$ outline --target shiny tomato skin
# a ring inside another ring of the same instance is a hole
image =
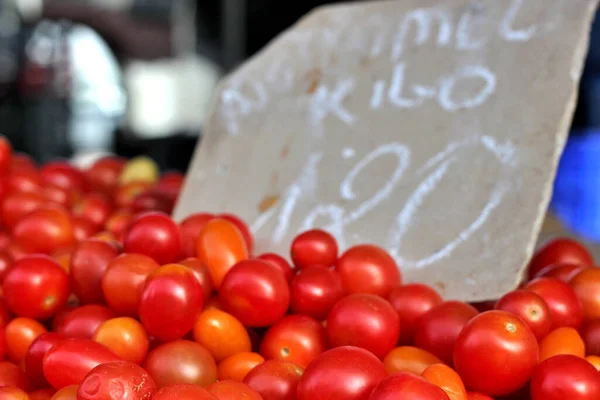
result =
[[[467,399],[470,400],[494,400],[494,399],[486,395],[476,392],[470,392],[470,390],[467,394]]]
[[[587,320],[600,319],[600,268],[587,268],[580,271],[570,279],[569,284],[572,287],[580,301],[582,306],[584,318]]]
[[[8,172],[10,167],[13,154],[12,146],[7,138],[3,136],[0,136],[0,175],[4,175]]]
[[[77,400],[151,400],[153,395],[157,390],[156,384],[147,372],[142,368],[134,363],[127,361],[114,361],[99,365],[92,369],[85,377],[79,386],[77,393]]]
[[[579,332],[580,332],[581,336],[584,341],[586,350],[588,355],[600,356],[600,319],[590,321],[586,321],[581,328]]]
[[[510,394],[521,388],[528,382],[538,362],[538,343],[536,337],[526,323],[514,314],[502,311],[489,311],[478,315],[468,322],[456,340],[454,351],[454,364],[466,386],[473,390],[492,396],[498,396]]]
[[[400,372],[389,376],[382,380],[375,388],[369,400],[449,400],[447,394],[439,387],[418,376],[405,372]]]
[[[96,161],[85,173],[88,182],[91,188],[107,195],[111,195],[115,190],[118,185],[118,178],[125,164],[125,160],[117,157],[107,156]]]
[[[401,274],[395,261],[384,249],[373,245],[364,244],[351,247],[342,254],[336,263],[336,269],[340,274],[344,286],[347,292],[352,293],[366,293],[375,294],[383,297],[387,297],[393,289],[401,285]]]
[[[575,275],[579,272],[584,269],[589,268],[589,266],[583,266],[578,264],[566,263],[560,263],[558,264],[553,264],[543,268],[535,275],[534,279],[542,277],[555,278],[559,279],[565,282],[569,282],[570,278]]]
[[[556,278],[537,278],[526,285],[523,289],[532,291],[542,297],[547,304],[550,312],[552,323],[551,330],[565,326],[571,327],[578,329],[581,325],[583,321],[583,309],[575,291],[566,283]]]
[[[149,338],[140,322],[130,317],[121,317],[107,320],[100,325],[96,330],[92,338],[94,341],[102,344],[112,351],[123,360],[132,362],[136,364],[141,364],[147,355],[149,347]]]
[[[16,243],[30,253],[52,254],[60,250],[71,247],[75,244],[75,240],[71,218],[68,212],[58,206],[49,207],[47,206],[36,210],[28,214],[16,224],[13,230],[13,236]]]
[[[328,346],[325,329],[320,322],[310,317],[302,315],[289,315],[277,322],[268,329],[261,342],[260,348],[260,352],[263,357],[268,360],[273,359],[292,362],[304,368],[311,362],[328,349]]]
[[[600,373],[589,362],[582,358],[570,355],[560,355],[551,358],[539,364],[532,377],[530,386],[531,400],[564,400],[568,399],[591,400],[600,398]]]
[[[244,379],[244,383],[249,386],[261,395],[264,400],[296,400],[297,387],[304,370],[303,368],[293,363],[279,360],[269,360],[257,366],[248,373]]]
[[[181,253],[181,234],[178,226],[168,215],[161,212],[148,212],[137,217],[131,224],[125,235],[123,242],[125,252],[143,254],[152,258],[161,265],[177,261]]]
[[[32,343],[28,350],[24,360],[25,372],[28,380],[33,387],[38,388],[42,388],[50,385],[49,384],[44,376],[43,367],[43,360],[48,351],[65,338],[61,335],[54,332],[49,332],[41,335]]]
[[[261,395],[249,386],[244,383],[231,380],[222,380],[212,384],[207,387],[208,391],[219,400],[264,400]]]
[[[56,344],[53,348],[48,351],[43,360],[43,368],[44,374],[49,383],[57,390],[70,385],[79,384],[92,369],[101,364],[114,361],[122,361],[115,354],[104,346],[91,340],[85,339],[67,339]]]
[[[4,277],[3,284],[4,297],[8,306],[15,315],[37,319],[46,319],[54,315],[66,304],[70,292],[68,275],[60,265],[53,259],[44,255],[31,255],[14,262]]]
[[[178,384],[164,387],[158,390],[151,400],[217,400],[217,398],[211,394],[204,388],[196,385],[186,384]]]
[[[125,233],[129,227],[130,223],[134,220],[135,216],[130,210],[122,209],[117,209],[110,215],[105,223],[105,229],[112,233],[121,242]]]
[[[376,295],[359,293],[350,295],[340,300],[332,309],[327,319],[326,329],[328,340],[332,347],[347,346],[353,346],[365,349],[382,359],[397,345],[400,335],[401,326],[398,314],[387,300]]]
[[[36,390],[28,393],[29,397],[29,400],[52,400],[53,395],[57,392],[52,388],[48,387],[47,388],[41,389]]]
[[[85,190],[86,186],[86,181],[83,172],[67,162],[63,161],[53,161],[44,165],[40,170],[40,176],[42,183],[46,185],[51,184],[63,188],[67,190],[78,191],[80,192]]]
[[[150,351],[143,365],[143,367],[153,378],[159,388],[176,384],[192,384],[202,386],[206,386],[217,381],[217,366],[211,354],[204,347],[197,343],[186,340],[176,340],[174,341],[162,344]]]
[[[248,373],[257,366],[263,363],[265,360],[260,354],[252,352],[244,352],[235,354],[225,359],[218,364],[218,380],[232,380],[242,382]]]
[[[201,262],[198,258],[194,257],[189,257],[179,263],[191,269],[198,281],[202,289],[203,297],[205,304],[207,304],[213,293],[213,285],[209,270],[207,266]]]
[[[580,357],[581,358],[585,357],[586,353],[585,343],[579,334],[578,331],[570,327],[561,327],[552,331],[539,342],[539,362],[541,362],[557,355],[568,354]]]
[[[77,242],[80,242],[91,237],[98,232],[98,227],[94,224],[88,220],[80,216],[73,216],[72,221],[73,229],[73,233]]]
[[[195,322],[193,330],[193,334],[194,340],[204,346],[218,362],[237,353],[252,351],[252,345],[248,332],[241,322],[231,315],[223,311],[214,309],[207,309],[202,312]]]
[[[242,235],[244,239],[248,253],[252,255],[254,244],[254,239],[251,231],[246,222],[234,214],[226,213],[216,215],[216,218],[224,219],[230,222],[236,226]]]
[[[99,227],[103,227],[108,218],[113,210],[111,204],[106,197],[97,193],[88,193],[73,207],[72,212],[74,216],[80,216]]]
[[[522,318],[528,325],[538,340],[540,340],[548,334],[552,325],[552,322],[549,308],[544,299],[533,291],[517,290],[504,295],[496,304],[494,309],[510,312]]]
[[[0,387],[0,399],[5,400],[31,400],[27,393],[23,390],[18,388],[12,387]]]
[[[594,265],[593,257],[587,249],[576,241],[568,238],[557,238],[547,243],[535,253],[529,265],[528,270],[529,279],[532,279],[539,271],[548,266],[553,264],[566,263],[576,264],[584,266],[590,266]]]
[[[420,318],[415,331],[415,345],[431,353],[448,365],[452,365],[454,348],[455,342],[463,328],[478,312],[473,306],[459,301],[446,301],[432,309]]]
[[[440,359],[425,350],[411,346],[401,346],[394,349],[386,355],[383,361],[387,372],[391,374],[399,372],[409,372],[417,375],[421,375],[425,369],[434,364],[443,363]]]
[[[302,269],[317,266],[330,267],[336,262],[338,255],[338,245],[336,239],[329,233],[323,230],[316,229],[303,232],[296,236],[292,242],[290,252],[292,261],[298,269]]]
[[[77,400],[77,392],[79,385],[70,385],[63,388],[56,391],[56,392],[51,399],[52,400]]]
[[[199,235],[207,222],[215,218],[215,214],[205,213],[196,213],[189,216],[179,223],[182,239],[182,258],[196,257],[196,248]]]
[[[0,387],[5,386],[15,387],[19,388],[23,390],[28,390],[29,385],[26,377],[24,373],[21,368],[14,364],[10,362],[6,361],[0,361]]]
[[[5,197],[0,205],[0,210],[2,225],[7,228],[7,230],[12,231],[19,221],[32,212],[43,207],[47,202],[46,198],[38,192],[32,193],[18,193],[10,193]]]
[[[337,347],[322,354],[307,367],[297,387],[297,400],[327,400],[334,399],[357,400],[369,400],[372,391],[387,375],[382,362],[374,355],[366,350],[354,347]],[[348,382],[354,383],[350,386]]]
[[[5,327],[5,337],[8,355],[11,360],[17,363],[21,363],[25,357],[30,346],[39,336],[47,332],[46,327],[39,322],[30,318],[18,317],[11,320]]]
[[[42,193],[42,185],[39,173],[34,169],[19,169],[4,177],[6,188],[6,192],[10,194],[15,193]]]
[[[104,306],[95,304],[90,304],[75,308],[66,315],[64,317],[56,327],[56,331],[65,337],[68,338],[91,339],[99,326],[104,322],[115,317],[114,311]]]
[[[449,398],[451,400],[467,400],[467,392],[461,378],[456,371],[444,364],[439,363],[430,366],[425,369],[421,375],[421,376],[431,383],[443,389]]]
[[[334,305],[346,295],[340,275],[337,271],[326,268],[310,268],[301,271],[294,277],[290,286],[291,297],[290,302],[293,313],[306,315],[319,320],[326,319]]]
[[[140,320],[149,335],[161,340],[166,341],[182,338],[186,334],[191,331],[197,318],[203,307],[203,296],[201,286],[191,270],[181,264],[167,264],[154,271],[147,279],[140,298],[139,305]]]
[[[274,265],[278,267],[283,273],[287,281],[289,282],[293,279],[294,275],[294,269],[290,265],[284,258],[277,254],[273,253],[264,253],[257,257],[257,258],[261,260],[269,262]]]
[[[401,332],[400,341],[403,344],[413,344],[417,322],[421,316],[425,314],[430,310],[443,302],[442,298],[434,288],[423,284],[414,283],[400,286],[392,290],[388,297],[388,300],[400,317]]]
[[[288,284],[284,276],[278,268],[267,262],[254,259],[239,262],[229,270],[224,280],[219,293],[219,298],[224,308],[238,319],[245,325],[251,327],[258,327],[271,325],[282,318],[287,311],[290,301],[290,293]]]

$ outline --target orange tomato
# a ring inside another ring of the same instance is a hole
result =
[[[5,335],[8,355],[14,362],[19,363],[23,360],[32,342],[40,335],[47,332],[47,330],[42,324],[35,320],[28,318],[19,317],[14,319],[7,324],[5,328]]]
[[[586,360],[590,362],[599,372],[600,370],[600,357],[598,356],[591,355],[586,357]]]
[[[421,375],[423,378],[444,390],[448,396],[450,400],[468,400],[466,389],[458,373],[451,368],[444,364],[438,364],[440,363],[429,366],[425,369]]]
[[[52,400],[77,400],[77,393],[79,385],[70,385],[59,390],[55,393],[51,399]]]
[[[265,361],[263,357],[260,354],[252,352],[246,352],[242,353],[238,353],[225,359],[219,363],[217,372],[219,381],[224,380],[232,380],[242,382],[250,370]]]
[[[149,347],[149,339],[147,334],[140,322],[130,317],[122,317],[105,320],[96,330],[92,338],[95,341],[104,345],[125,360],[140,364],[146,357]]]
[[[420,376],[426,368],[432,365],[442,363],[442,361],[428,351],[416,347],[408,346],[402,346],[394,349],[385,356],[384,360],[384,364],[387,371],[390,374],[398,372],[409,372]]]
[[[242,323],[233,316],[223,311],[215,309],[210,309],[203,312],[196,321],[193,330],[193,336],[196,341],[204,346],[213,356],[217,362],[219,362],[237,353],[247,352],[251,352],[251,341],[247,331]]]
[[[6,386],[4,387],[0,387],[0,399],[5,400],[30,400],[30,398],[26,392],[18,388]]]
[[[583,340],[576,329],[569,327],[561,327],[550,332],[540,343],[539,349],[540,353],[539,362],[540,362],[557,355],[567,354],[585,358],[585,345]]]
[[[571,278],[569,283],[576,293],[581,302],[584,316],[584,318],[590,320],[600,318],[600,268],[585,268]]]
[[[248,258],[248,250],[243,236],[239,229],[233,223],[224,219],[216,218],[209,221],[200,232],[198,237],[196,249],[198,258],[208,267],[215,289],[219,289],[227,272],[237,263]]]
[[[51,400],[51,399],[56,392],[53,388],[47,388],[43,389],[39,389],[29,393],[28,395],[29,395],[30,400]]]

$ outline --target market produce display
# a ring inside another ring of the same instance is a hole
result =
[[[103,158],[84,171],[60,160],[39,167],[26,155],[14,153],[6,140],[0,138],[0,357],[0,400],[429,400],[600,400],[600,272],[587,249],[571,239],[556,239],[538,250],[531,262],[528,276],[519,288],[494,301],[472,304],[442,298],[432,286],[402,282],[401,266],[381,247],[368,243],[340,249],[333,235],[317,228],[297,235],[290,245],[290,254],[256,253],[249,226],[234,214],[197,213],[177,222],[170,217],[184,179],[180,173],[158,173],[155,165],[147,159],[124,160],[116,157]]]

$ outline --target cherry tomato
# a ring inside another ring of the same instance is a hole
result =
[[[75,244],[75,239],[71,219],[68,213],[64,210],[57,207],[46,207],[35,210],[28,214],[18,222],[13,231],[13,235],[15,242],[27,251],[33,253],[53,254],[59,250],[71,247]]]
[[[348,249],[336,262],[336,269],[340,274],[345,289],[350,293],[366,293],[375,294],[386,298],[394,288],[400,286],[401,282],[401,275],[397,265],[393,258],[383,249],[373,245],[365,245],[354,246]]]
[[[585,357],[585,345],[583,340],[575,328],[567,327],[561,327],[550,332],[539,344],[539,361],[541,362],[556,355],[567,354],[574,355],[580,357]]]
[[[291,307],[294,313],[307,315],[316,319],[321,320],[326,319],[335,304],[344,297],[345,293],[340,274],[336,271],[325,268],[309,268],[299,272],[293,280],[290,287],[291,293]]]
[[[418,376],[405,372],[401,372],[392,375],[384,379],[377,385],[369,399],[372,400],[449,400],[447,394],[439,387]]]
[[[600,372],[600,357],[598,356],[591,355],[584,358],[589,362]]]
[[[467,399],[470,400],[495,400],[490,397],[486,395],[475,392],[468,392],[468,396]]]
[[[536,274],[534,278],[545,277],[552,278],[556,278],[561,280],[565,282],[568,282],[572,276],[576,275],[578,272],[589,267],[571,263],[561,263],[557,264],[553,264],[543,268]]]
[[[253,352],[244,352],[235,354],[221,361],[218,366],[218,380],[232,380],[242,382],[248,373],[254,368],[265,361],[261,355]]]
[[[10,312],[3,297],[1,295],[0,297],[0,328],[4,328],[12,319],[13,317]]]
[[[41,388],[49,385],[43,373],[43,360],[48,351],[65,338],[61,335],[53,332],[48,332],[42,334],[34,340],[28,349],[24,360],[25,372],[28,380],[32,386]]]
[[[112,205],[103,195],[95,193],[91,193],[86,195],[74,206],[72,211],[73,215],[82,217],[99,227],[104,226],[112,211]]]
[[[244,325],[252,327],[268,326],[281,319],[287,311],[290,301],[290,293],[288,284],[284,276],[278,268],[265,261],[254,259],[240,262],[231,268],[225,278],[219,292],[219,298],[224,308],[241,321]]]
[[[179,226],[166,214],[159,212],[150,212],[138,216],[131,224],[126,234],[123,241],[125,252],[143,254],[152,258],[160,264],[165,264],[177,261],[181,252],[181,234],[179,230]]]
[[[5,182],[7,193],[40,193],[42,190],[42,185],[39,173],[34,169],[20,169],[14,171],[3,178]]]
[[[0,387],[5,386],[15,387],[19,388],[23,390],[27,390],[28,386],[28,382],[26,377],[24,373],[21,368],[14,364],[10,362],[6,361],[0,361]]]
[[[73,309],[57,324],[56,331],[67,338],[72,338],[91,339],[98,328],[102,323],[115,317],[115,314],[108,308],[104,306],[94,304],[90,304]]]
[[[516,315],[502,311],[488,311],[473,318],[464,328],[456,340],[454,352],[454,364],[466,386],[476,391],[493,396],[506,395],[516,391],[525,385],[533,373],[538,361],[538,343],[536,337],[526,323]]]
[[[179,224],[182,238],[182,256],[187,258],[196,256],[196,248],[199,235],[207,222],[215,218],[215,214],[205,213],[197,213],[189,216]]]
[[[247,224],[241,219],[237,216],[233,214],[225,213],[216,215],[216,218],[227,220],[235,225],[243,236],[245,244],[246,244],[246,248],[249,254],[252,254],[254,242],[253,236]]]
[[[582,358],[570,355],[560,355],[548,359],[539,364],[535,371],[531,380],[531,400],[564,400],[568,399],[587,400],[600,399],[600,380],[598,371],[587,361]]]
[[[196,321],[193,330],[194,340],[204,346],[213,356],[217,362],[219,362],[232,355],[242,352],[247,352],[251,351],[251,343],[249,335],[242,323],[232,315],[219,310],[204,310]]]
[[[587,268],[582,270],[573,276],[569,283],[575,292],[581,302],[584,318],[590,320],[600,318],[600,268]]]
[[[258,259],[269,262],[280,269],[283,273],[287,281],[290,282],[294,277],[294,270],[286,260],[282,257],[274,253],[264,253],[257,257]]]
[[[150,400],[157,389],[156,384],[147,372],[139,366],[134,363],[127,361],[114,361],[99,365],[92,369],[85,377],[78,388],[77,395],[77,400]]]
[[[71,164],[63,161],[54,161],[46,164],[40,169],[40,176],[42,183],[46,185],[51,184],[68,190],[81,191],[85,190],[85,177],[83,173]]]
[[[188,384],[183,384],[179,385],[170,385],[158,390],[151,400],[217,400],[217,398],[211,394],[204,388],[199,386]]]
[[[117,208],[125,209],[129,209],[131,208],[136,197],[143,193],[150,187],[150,183],[146,182],[132,182],[119,186],[115,191],[113,197],[114,203]]]
[[[80,385],[70,385],[56,391],[56,392],[51,399],[52,400],[77,400],[77,393],[79,386]]]
[[[85,173],[87,180],[92,188],[95,190],[108,195],[112,194],[118,185],[118,179],[125,163],[123,159],[111,156],[107,156],[96,161]]]
[[[421,376],[431,383],[443,389],[449,398],[451,400],[467,400],[467,391],[459,375],[451,368],[443,364],[438,363],[427,367],[423,372]]]
[[[131,316],[138,316],[139,301],[147,278],[160,267],[158,263],[151,258],[141,254],[123,254],[111,260],[108,265],[106,271],[102,277],[101,284],[104,297],[110,308],[120,315]]]
[[[548,306],[542,297],[531,291],[521,290],[516,290],[505,295],[497,302],[495,308],[501,310],[512,313],[522,318],[529,326],[538,340],[541,340],[550,330],[552,323],[550,312]]]
[[[447,301],[433,308],[419,319],[415,332],[415,342],[416,346],[431,353],[450,366],[453,362],[454,346],[459,334],[467,323],[479,313],[473,306],[457,301]]]
[[[37,170],[36,164],[34,160],[30,155],[23,153],[13,153],[10,162],[10,170],[13,171],[21,169]]]
[[[21,389],[13,387],[0,387],[0,399],[5,400],[30,400],[30,398],[26,392]]]
[[[98,227],[94,224],[88,220],[83,218],[80,216],[75,216],[72,218],[73,232],[74,236],[77,242],[80,242],[93,236],[98,232]]]
[[[42,324],[35,320],[28,318],[20,317],[14,319],[7,324],[5,328],[5,336],[7,348],[7,352],[11,360],[20,363],[25,357],[28,349],[33,342],[41,335],[47,332],[47,330]]]
[[[66,339],[58,343],[48,351],[43,360],[43,371],[46,378],[51,385],[57,390],[70,385],[79,384],[92,369],[101,364],[116,361],[121,361],[118,356],[104,346],[89,339]]]
[[[581,328],[579,332],[580,332],[581,336],[585,343],[585,347],[588,355],[593,355],[600,356],[600,319],[590,321],[586,321]]]
[[[189,257],[179,263],[191,269],[198,281],[201,287],[203,295],[204,303],[208,302],[211,297],[213,293],[213,286],[210,274],[210,272],[205,264],[202,263],[199,259],[194,257]]]
[[[137,364],[141,364],[147,355],[149,347],[149,338],[143,327],[137,320],[127,317],[121,317],[104,321],[96,330],[92,338],[95,341],[102,344],[112,351],[122,359]]]
[[[7,173],[10,167],[13,153],[11,144],[4,136],[0,136],[0,175],[3,175]]]
[[[323,353],[306,368],[297,388],[297,400],[327,400],[331,399],[362,400],[374,399],[370,396],[372,391],[387,375],[383,364],[376,356],[364,349],[353,347],[338,347]]]
[[[34,193],[11,193],[5,197],[0,206],[0,211],[3,226],[12,231],[17,224],[27,215],[32,212],[43,207],[47,202],[46,198],[38,192]]]
[[[587,249],[577,242],[568,238],[557,238],[547,243],[536,252],[531,261],[528,270],[530,280],[543,268],[553,264],[566,263],[576,264],[586,266],[590,266],[594,265],[593,258]]]
[[[293,363],[279,360],[269,360],[257,366],[248,373],[244,379],[244,383],[252,388],[261,395],[264,400],[296,400],[296,395],[297,387],[304,370],[303,368]]]
[[[299,315],[291,315],[285,317],[269,328],[262,340],[260,347],[260,354],[268,360],[273,359],[292,362],[304,368],[321,354],[328,349],[325,330],[321,323],[314,319],[307,316]]]
[[[547,304],[550,312],[552,323],[551,330],[564,326],[568,326],[577,329],[581,326],[583,319],[583,311],[579,300],[574,290],[563,281],[553,278],[537,278],[526,285],[523,289],[532,291],[542,297]]]
[[[249,386],[241,382],[230,380],[222,380],[224,381],[219,381],[212,384],[207,387],[208,391],[219,400],[264,400],[260,394]]]
[[[409,344],[413,342],[418,319],[430,310],[443,302],[441,296],[432,287],[422,284],[407,284],[398,287],[392,290],[388,297],[389,301],[399,315],[401,330],[400,342],[404,344]]]
[[[400,372],[408,372],[417,375],[421,375],[426,368],[432,365],[442,363],[440,359],[425,350],[416,347],[408,346],[402,346],[394,349],[387,354],[383,361],[387,372],[390,374]]]
[[[400,335],[400,320],[397,313],[388,301],[378,296],[370,294],[352,294],[339,301],[331,311],[327,319],[326,330],[329,343],[334,347],[345,346],[354,346],[363,348],[382,358],[394,348],[398,342]]]
[[[147,279],[139,301],[139,313],[141,321],[148,334],[164,341],[181,338],[187,333],[191,331],[197,318],[203,307],[203,296],[201,286],[192,271],[188,268],[179,264],[167,264],[154,271]]]
[[[29,397],[30,400],[52,400],[53,395],[57,392],[52,388],[47,387],[49,388],[39,389],[28,393]]]
[[[135,215],[129,210],[120,209],[113,212],[108,218],[105,223],[105,228],[110,232],[115,235],[118,240],[122,241],[127,230],[134,219]]]
[[[196,249],[197,256],[209,269],[214,287],[219,290],[225,277],[232,267],[241,261],[248,258],[248,250],[242,234],[235,224],[225,219],[216,218],[207,222],[199,234]]]
[[[176,340],[161,345],[150,351],[143,365],[144,369],[151,375],[159,388],[176,384],[190,384],[206,386],[216,381],[217,377],[217,366],[211,354],[201,345],[192,341],[182,340]]]
[[[56,313],[66,304],[70,292],[68,275],[60,265],[52,258],[42,255],[31,255],[23,258],[13,263],[5,275],[3,285],[4,297],[8,306],[16,315],[36,319],[47,319]]]
[[[42,194],[49,202],[57,204],[70,210],[76,198],[75,193],[66,189],[57,186],[51,185],[47,185],[42,188]]]
[[[327,267],[331,266],[336,262],[338,254],[338,247],[337,242],[333,236],[327,232],[319,229],[313,229],[302,233],[295,237],[292,242],[290,252],[292,261],[298,269],[302,269],[317,266],[322,266]]]

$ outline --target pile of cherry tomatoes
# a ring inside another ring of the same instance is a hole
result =
[[[317,229],[299,234],[291,243],[289,258],[273,253],[256,254],[249,227],[235,215],[199,213],[177,223],[169,217],[184,178],[178,173],[161,174],[149,159],[103,158],[84,171],[60,160],[39,167],[26,155],[13,153],[9,142],[0,138],[0,400],[490,400],[599,400],[600,392],[600,272],[587,249],[570,239],[557,239],[544,246],[534,256],[523,284],[497,301],[475,304],[441,298],[434,288],[419,283],[403,283],[399,267],[386,251],[370,243],[340,250],[333,235]]]

